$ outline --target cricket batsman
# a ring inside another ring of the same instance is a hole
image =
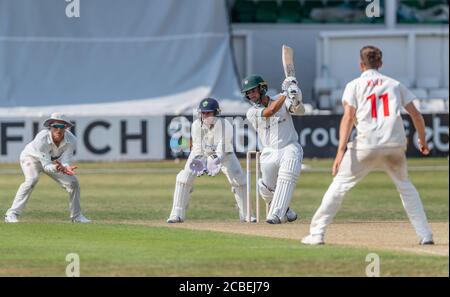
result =
[[[260,156],[262,178],[258,180],[260,195],[270,206],[266,222],[272,224],[278,224],[297,220],[297,215],[289,206],[300,173],[303,156],[303,151],[298,141],[298,135],[293,124],[292,115],[303,115],[305,110],[302,101],[302,94],[297,84],[295,77],[287,77],[282,84],[282,92],[273,101],[266,93],[269,87],[260,75],[251,75],[243,79],[241,92],[252,105],[247,112],[247,118],[257,133],[263,147]]]
[[[406,147],[406,137],[401,113],[402,107],[407,111],[418,134],[418,143],[420,151],[424,156],[430,153],[425,136],[425,126],[423,117],[415,107],[412,101],[416,98],[406,87],[396,80],[382,74],[378,70],[382,65],[382,51],[375,46],[365,46],[360,51],[360,68],[362,72],[361,76],[348,83],[344,91],[342,100],[344,111],[340,126],[338,151],[332,169],[334,178],[323,198],[322,203],[312,219],[310,230],[310,234],[302,239],[302,243],[311,245],[324,244],[324,238],[327,226],[331,223],[337,212],[346,193],[376,167],[382,168],[391,178],[396,186],[407,214],[420,240],[419,244],[434,244],[432,232],[428,224],[426,215],[418,192],[408,177],[407,165],[405,153]],[[348,142],[353,126],[356,125],[357,135],[353,142]]]
[[[38,182],[41,171],[45,173],[62,186],[69,194],[69,201],[70,217],[72,222],[87,223],[92,222],[82,215],[80,203],[80,186],[74,171],[77,167],[72,165],[73,156],[76,146],[76,138],[68,129],[74,125],[61,113],[54,113],[42,124],[45,128],[37,134],[33,141],[29,143],[21,153],[20,158],[20,164],[26,180],[20,186],[15,197],[11,208],[7,210],[5,217],[5,222],[10,223],[15,223],[19,222],[18,216],[22,213],[29,199],[34,188]]]
[[[176,182],[173,200],[173,207],[167,223],[182,223],[186,218],[186,212],[189,203],[190,195],[193,191],[193,183],[195,178],[205,175],[211,176],[215,176],[221,171],[225,174],[231,186],[239,212],[240,221],[245,222],[246,218],[246,179],[244,175],[240,164],[234,152],[233,145],[233,127],[226,119],[218,117],[220,114],[220,109],[217,100],[210,98],[206,98],[201,101],[198,108],[198,118],[193,123],[191,127],[192,143],[192,148],[184,169],[179,172],[176,178]],[[253,222],[257,220],[252,217],[251,220]]]

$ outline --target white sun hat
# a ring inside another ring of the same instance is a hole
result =
[[[64,114],[60,113],[52,113],[49,118],[45,120],[43,126],[47,128],[48,128],[51,122],[56,121],[62,121],[66,124],[67,128],[69,128],[73,126],[73,125],[70,121]]]

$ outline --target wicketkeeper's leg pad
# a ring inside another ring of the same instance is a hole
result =
[[[247,213],[246,193],[246,186],[245,184],[241,186],[234,186],[232,187],[232,191],[234,195],[238,209],[239,209],[239,216],[241,221],[245,221]]]
[[[190,194],[193,190],[193,182],[195,178],[195,174],[190,171],[182,169],[179,173],[176,178],[176,182],[174,194],[173,199],[173,205],[171,214],[169,218],[174,218],[179,217],[184,222],[186,211],[188,207],[189,202]]]

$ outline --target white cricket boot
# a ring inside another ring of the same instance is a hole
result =
[[[72,220],[73,223],[90,223],[93,222],[81,214],[80,215],[73,219]]]
[[[269,215],[269,217],[267,217],[266,222],[270,224],[279,224],[286,223],[287,221],[287,216],[285,215],[281,218],[274,214],[275,215]]]
[[[252,223],[256,223],[257,220],[256,219],[254,216],[251,216],[250,221]],[[241,217],[240,220],[242,222],[248,222],[246,217]]]
[[[183,220],[178,216],[171,216],[167,219],[167,223],[171,224],[176,223],[183,223]]]
[[[419,243],[421,245],[434,245],[434,241],[432,236],[428,236],[430,237],[422,238]]]
[[[6,223],[18,223],[19,221],[18,216],[14,213],[10,213],[6,214],[4,219]]]
[[[306,245],[322,245],[325,243],[324,240],[324,236],[322,235],[313,235],[309,234],[301,240],[301,244],[302,243]]]
[[[277,215],[272,215],[267,218],[266,222],[270,224],[279,224],[288,222],[292,222],[296,220],[297,220],[298,216],[291,208],[288,208],[285,215],[280,219]]]
[[[288,222],[292,222],[296,220],[297,220],[298,216],[297,213],[290,208],[289,207],[286,213],[287,220]]]

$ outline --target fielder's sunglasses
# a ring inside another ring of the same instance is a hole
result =
[[[50,127],[58,129],[65,129],[66,127],[66,125],[65,124],[53,123],[55,124],[51,124]]]

